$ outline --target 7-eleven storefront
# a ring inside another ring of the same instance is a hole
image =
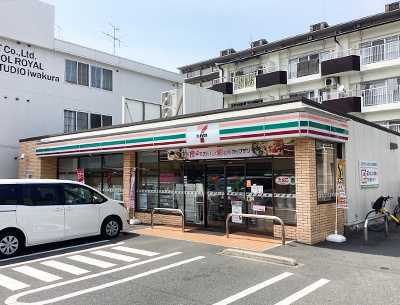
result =
[[[337,157],[341,157],[342,145],[348,138],[347,119],[319,108],[320,106],[303,99],[291,100],[245,108],[229,109],[127,125],[36,139],[21,140],[19,153],[25,153],[27,164],[21,159],[20,173],[22,179],[28,171],[35,178],[77,179],[77,169],[84,169],[85,183],[113,198],[122,200],[129,204],[132,170],[135,169],[135,217],[146,223],[150,223],[150,213],[155,207],[180,209],[184,212],[187,225],[211,228],[224,228],[227,215],[233,212],[263,215],[276,215],[285,222],[286,237],[310,244],[321,241],[334,232],[335,224],[335,173]],[[265,220],[232,218],[231,230],[280,236],[280,225]],[[176,215],[157,215],[156,223],[180,224],[181,218]],[[339,211],[339,233],[343,233],[343,212]]]

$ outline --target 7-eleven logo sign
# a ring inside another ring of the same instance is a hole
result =
[[[188,145],[211,144],[219,144],[220,139],[219,136],[219,123],[210,123],[212,124],[207,124],[187,127],[187,130],[186,141]]]
[[[206,129],[207,131],[208,125],[205,125],[201,130],[199,134],[197,134],[197,138],[200,138],[200,142],[203,143],[205,143],[205,139],[207,136]]]

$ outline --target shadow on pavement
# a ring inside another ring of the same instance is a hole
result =
[[[325,241],[314,245],[315,247],[345,251],[361,253],[367,254],[388,256],[395,257],[400,257],[400,227],[396,227],[396,224],[393,222],[389,222],[389,233],[387,237],[385,237],[385,231],[379,232],[368,231],[368,241],[366,246],[364,243],[364,228],[360,231],[346,235],[346,242],[341,243],[337,243]]]

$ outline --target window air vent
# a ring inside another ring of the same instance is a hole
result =
[[[394,10],[398,10],[400,7],[400,2],[396,2],[394,3],[393,3],[385,5],[385,12],[393,11]]]
[[[330,26],[326,23],[328,22],[320,22],[322,23],[313,24],[315,25],[310,25],[310,32],[312,32],[327,28]]]

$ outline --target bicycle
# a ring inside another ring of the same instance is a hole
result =
[[[375,202],[372,207],[374,210],[370,211],[366,216],[366,221],[368,218],[368,228],[373,231],[378,232],[382,232],[385,228],[385,215],[392,218],[396,223],[397,228],[400,224],[400,202],[395,208],[393,214],[388,211],[385,207],[387,201],[393,198],[389,196],[385,197],[381,196]],[[378,215],[383,215],[379,218]]]

